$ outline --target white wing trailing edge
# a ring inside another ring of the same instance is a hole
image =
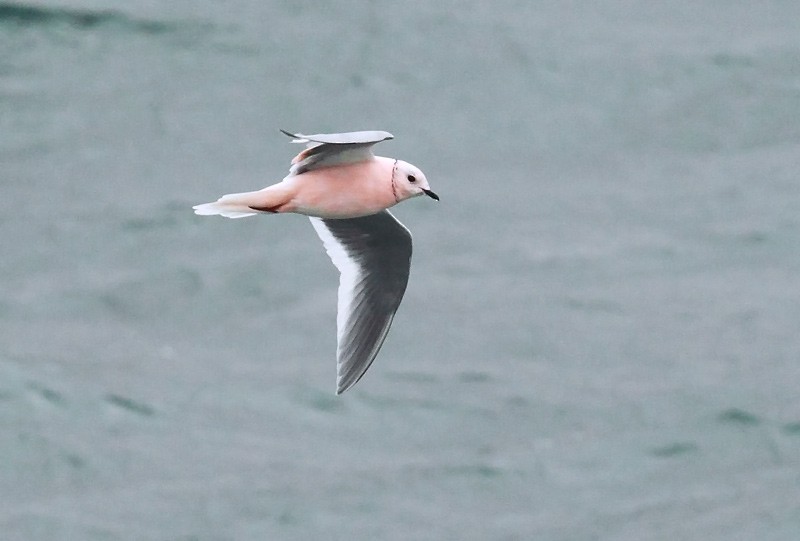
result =
[[[337,336],[337,394],[341,394],[357,382],[369,368],[381,348],[406,289],[409,275],[412,252],[411,233],[388,210],[376,214],[359,218],[337,219],[310,218],[331,259],[341,274],[338,295]]]

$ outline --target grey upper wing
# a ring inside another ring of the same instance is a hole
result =
[[[376,357],[384,341],[407,286],[412,252],[412,241],[410,232],[386,210],[373,215],[348,219],[332,219],[310,218],[329,255],[341,274],[338,296],[337,333],[337,394],[344,392],[362,377]]]
[[[392,134],[384,131],[363,131],[332,134],[316,134],[312,135],[296,134],[281,130],[281,132],[293,138],[294,143],[306,143],[307,147],[295,160],[290,170],[291,174],[298,175],[311,170],[330,166],[367,160],[373,157],[371,147],[376,143],[393,138]]]

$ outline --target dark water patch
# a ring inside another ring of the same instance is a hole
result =
[[[462,372],[457,376],[459,381],[466,383],[482,383],[490,381],[492,379],[490,375],[484,372],[474,371],[468,371],[466,372]]]
[[[190,212],[186,212],[186,209],[191,207],[192,202],[184,201],[169,201],[152,210],[150,214],[129,217],[120,221],[120,227],[122,231],[136,233],[146,231],[172,228],[182,223],[191,223],[195,216]]]
[[[417,383],[435,383],[439,381],[439,378],[432,374],[411,371],[403,372],[393,371],[386,374],[387,378],[394,381],[401,381]]]
[[[176,298],[181,299],[197,294],[203,287],[202,279],[195,270],[184,268],[178,268],[155,272],[121,283],[100,292],[87,291],[74,301],[79,305],[88,303],[99,307],[108,313],[121,318],[142,318],[161,317],[172,308]]]
[[[160,216],[162,217],[142,218],[134,218],[123,221],[121,226],[122,230],[128,232],[138,232],[159,229],[167,229],[176,225],[177,221],[174,216]]]
[[[621,305],[613,301],[605,299],[596,299],[567,297],[565,301],[566,306],[576,310],[588,312],[596,312],[612,314],[620,314],[624,311]]]
[[[261,54],[263,54],[263,50],[256,45],[237,43],[228,43],[216,41],[211,45],[215,51],[224,55],[234,56],[239,58],[252,57],[256,57]]]
[[[716,53],[711,58],[711,63],[722,68],[733,68],[750,67],[754,66],[756,62],[753,58],[745,56],[726,53]]]
[[[129,398],[114,394],[110,394],[105,397],[106,402],[114,406],[125,410],[140,416],[151,417],[155,415],[155,409],[149,405]]]
[[[747,229],[736,231],[721,231],[713,233],[710,237],[711,242],[723,246],[730,249],[741,248],[746,248],[753,249],[766,245],[772,240],[768,231],[756,229]]]
[[[20,26],[32,26],[67,25],[77,29],[87,30],[105,26],[116,26],[148,34],[162,34],[176,30],[176,24],[133,18],[121,12],[110,10],[92,10],[70,9],[57,7],[35,6],[18,3],[0,3],[0,25],[9,24]]]
[[[505,400],[506,404],[510,407],[517,408],[527,408],[530,406],[530,402],[528,398],[519,395],[515,395],[510,397]]]
[[[95,296],[95,300],[107,311],[115,315],[129,317],[134,315],[123,300],[119,296],[112,293],[100,293]]]
[[[755,415],[746,411],[736,408],[731,408],[724,411],[717,416],[718,421],[725,424],[736,424],[742,426],[757,426],[761,424],[761,420]]]
[[[65,404],[65,400],[61,393],[47,387],[42,386],[32,382],[28,384],[28,389],[36,395],[52,405],[62,406]]]
[[[62,460],[68,465],[74,469],[82,469],[85,467],[86,463],[85,459],[78,455],[74,453],[70,452],[62,451],[61,456]]]
[[[299,393],[297,397],[299,402],[311,410],[327,413],[337,413],[344,410],[345,404],[341,399],[334,394],[313,390],[306,390]]]
[[[497,467],[480,463],[482,464],[467,465],[453,466],[445,468],[447,473],[453,475],[472,477],[487,479],[493,478],[497,478],[503,475],[503,470]]]
[[[337,412],[343,410],[343,403],[334,396],[319,394],[307,402],[307,404],[317,411],[328,412]]]
[[[396,398],[383,395],[374,395],[361,391],[358,396],[364,403],[378,410],[413,410],[418,409],[432,411],[447,409],[443,402],[432,399],[423,399]]]
[[[668,458],[691,454],[698,452],[699,448],[694,442],[676,442],[674,443],[662,446],[651,449],[650,454],[653,456],[660,458]]]
[[[742,243],[748,245],[757,245],[765,243],[769,240],[768,234],[766,232],[757,230],[753,230],[738,234],[737,239]]]
[[[800,436],[800,421],[796,422],[787,423],[782,426],[782,431],[786,434],[794,436]]]
[[[46,155],[52,148],[51,144],[47,141],[17,141],[13,144],[9,144],[4,148],[0,148],[0,162],[11,162],[13,161],[22,162],[26,161],[31,162]],[[0,95],[0,105],[4,100]]]

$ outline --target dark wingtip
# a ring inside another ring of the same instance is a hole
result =
[[[280,132],[292,138],[298,138],[298,135],[291,133],[283,129],[279,129]]]

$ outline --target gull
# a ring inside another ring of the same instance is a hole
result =
[[[386,337],[407,286],[412,252],[412,234],[387,209],[407,199],[425,194],[438,202],[439,197],[432,191],[424,174],[419,168],[403,160],[375,156],[372,151],[374,144],[394,138],[386,131],[362,131],[342,133],[306,135],[280,130],[294,142],[307,145],[292,161],[289,173],[281,182],[256,191],[224,195],[215,202],[193,206],[197,215],[219,215],[229,218],[240,218],[261,214],[297,213],[308,216],[333,263],[340,273],[337,315],[337,396],[347,390],[360,380],[375,359]]]

